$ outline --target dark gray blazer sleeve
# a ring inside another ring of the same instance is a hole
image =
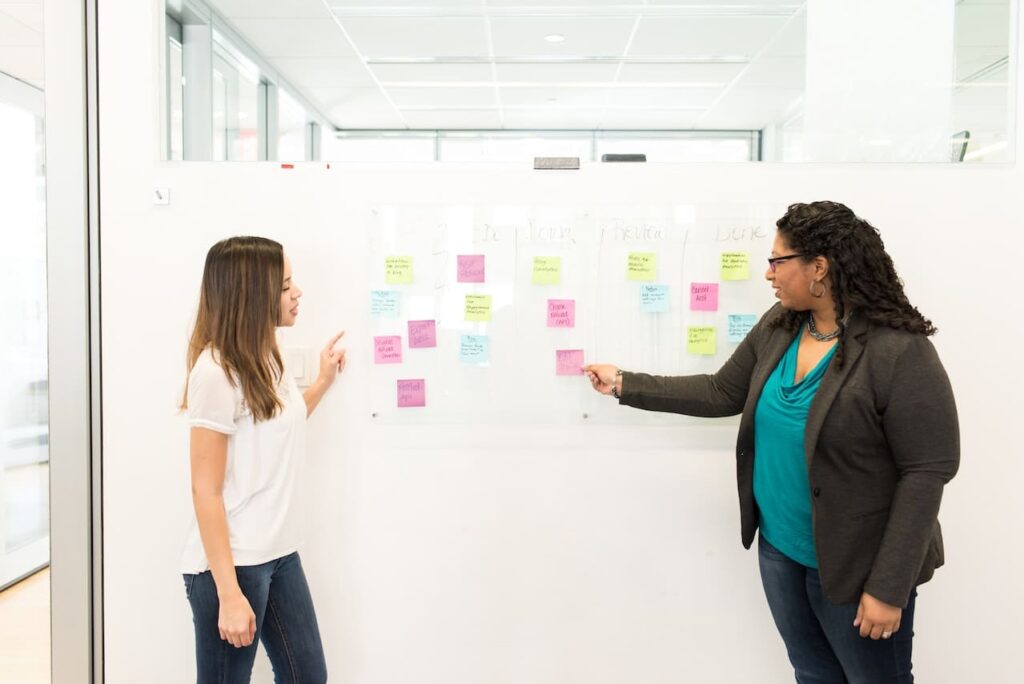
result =
[[[916,336],[896,361],[889,400],[882,417],[884,431],[891,450],[899,478],[892,500],[887,527],[863,591],[889,604],[904,607],[907,603],[933,538],[944,485],[956,474],[959,463],[959,436],[957,412],[950,382],[931,342],[923,336]]]
[[[756,351],[759,338],[770,333],[765,322],[773,315],[774,308],[765,314],[739,345],[732,355],[717,373],[685,376],[659,376],[624,371],[620,404],[646,410],[675,413],[701,417],[719,417],[736,415],[742,412],[746,401],[751,378],[757,359]]]

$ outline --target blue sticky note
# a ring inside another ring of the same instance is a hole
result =
[[[642,312],[647,313],[664,313],[669,311],[668,285],[644,284],[640,284],[640,307]]]
[[[485,363],[489,361],[489,349],[490,351],[489,337],[484,335],[470,335],[461,335],[460,344],[460,361],[464,363]]]
[[[728,317],[728,341],[731,343],[737,343],[742,341],[755,324],[757,319],[756,315],[736,315],[730,314]]]
[[[371,317],[384,317],[395,318],[399,316],[399,309],[401,292],[396,290],[371,290],[370,311]]]

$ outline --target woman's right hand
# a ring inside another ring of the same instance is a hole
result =
[[[619,369],[615,365],[607,364],[591,364],[583,367],[584,371],[590,380],[593,388],[600,393],[609,396],[619,380],[617,373]]]
[[[240,591],[227,598],[220,600],[218,626],[221,639],[227,641],[237,648],[247,647],[253,643],[256,627],[256,617],[246,597]]]

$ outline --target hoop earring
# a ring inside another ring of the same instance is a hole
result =
[[[815,298],[819,298],[823,297],[827,289],[825,285],[820,281],[812,281],[809,287],[810,294]],[[821,291],[816,293],[813,287],[815,283],[821,285]]]

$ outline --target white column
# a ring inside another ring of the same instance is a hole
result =
[[[951,100],[954,63],[954,0],[859,0],[853,3],[834,0],[808,0],[804,148],[807,161],[948,161],[950,152]]]

